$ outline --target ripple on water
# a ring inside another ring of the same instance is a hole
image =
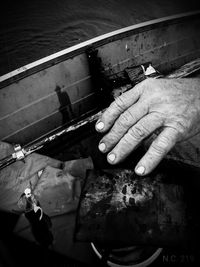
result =
[[[162,4],[157,0],[102,0],[83,0],[58,0],[50,0],[18,1],[13,1],[9,0],[3,11],[4,16],[1,16],[0,26],[0,56],[1,60],[0,69],[0,75],[4,74],[10,71],[61,50],[99,35],[124,27],[143,21],[159,17],[186,11],[197,8],[197,1],[193,0],[187,1],[190,3],[184,3],[180,0],[163,0]]]

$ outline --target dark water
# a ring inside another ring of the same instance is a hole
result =
[[[6,0],[3,7],[0,7],[1,12],[0,21],[0,75],[4,74],[10,71],[61,50],[99,35],[140,22],[156,18],[197,9],[200,1],[192,0],[185,1],[177,0],[34,0],[30,1],[26,0],[17,1]]]

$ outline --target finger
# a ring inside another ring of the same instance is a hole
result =
[[[172,148],[175,144],[178,139],[178,133],[176,129],[167,127],[168,128],[165,128],[153,142],[147,152],[141,160],[140,160],[135,169],[135,172],[139,175],[145,175],[150,173],[160,162],[164,157]]]
[[[118,163],[127,157],[138,145],[142,140],[148,136],[153,132],[159,127],[161,127],[162,123],[162,120],[161,120],[156,116],[152,114],[149,114],[144,117],[132,127],[129,130],[123,137],[110,153],[108,154],[107,159],[109,163],[114,164]]]
[[[133,105],[122,113],[115,122],[113,126],[107,135],[106,134],[100,142],[99,147],[100,151],[105,153],[106,152],[113,148],[126,133],[130,128],[138,122],[141,118],[147,114],[148,110],[148,106],[144,103],[140,103],[140,101],[137,102],[137,103]]]
[[[106,110],[102,115],[100,119],[97,121],[96,126],[96,130],[100,132],[104,132],[108,130],[114,123],[115,121],[119,116],[122,113],[128,108],[136,102],[139,98],[141,89],[140,90],[141,87],[136,85],[135,87],[118,97],[115,100]]]

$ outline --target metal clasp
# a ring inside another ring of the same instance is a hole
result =
[[[20,160],[24,158],[25,156],[24,152],[22,148],[19,144],[15,144],[17,145],[14,145],[14,151],[15,151],[12,155],[12,157],[18,159],[16,160]]]

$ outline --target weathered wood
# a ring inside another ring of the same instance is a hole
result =
[[[80,241],[95,242],[109,246],[136,245],[149,245],[164,246],[185,245],[191,243],[194,237],[194,232],[192,236],[192,230],[196,222],[192,217],[191,213],[186,204],[186,197],[183,185],[177,182],[178,179],[172,175],[167,176],[165,172],[156,172],[156,175],[141,178],[135,175],[134,170],[122,169],[115,170],[89,171],[82,194],[77,218],[76,239]]]

